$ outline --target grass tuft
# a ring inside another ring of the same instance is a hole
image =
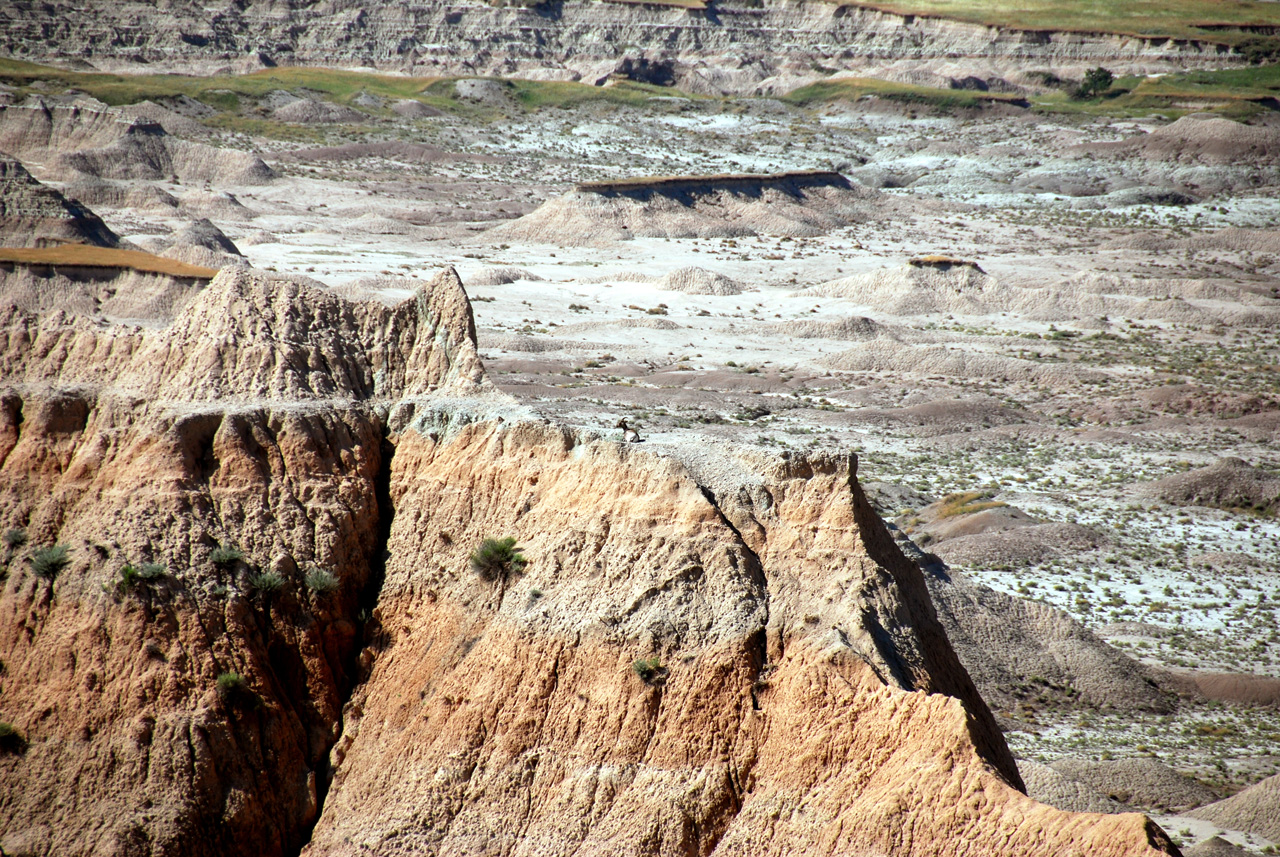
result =
[[[244,553],[240,550],[236,548],[227,546],[219,546],[212,551],[210,555],[210,561],[215,565],[222,567],[229,567],[244,559]]]
[[[253,589],[264,594],[271,594],[279,591],[287,584],[284,576],[274,570],[269,570],[250,576],[249,583]]]
[[[505,580],[512,575],[520,574],[527,565],[527,560],[523,555],[514,537],[486,538],[470,557],[470,567],[486,581]]]
[[[58,544],[35,549],[30,559],[33,574],[52,583],[61,571],[70,563],[67,546]]]
[[[325,595],[335,592],[340,588],[340,580],[333,572],[319,568],[312,568],[305,573],[304,582],[309,589],[318,594]]]

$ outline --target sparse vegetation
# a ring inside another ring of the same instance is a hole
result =
[[[214,565],[222,567],[230,567],[244,559],[244,553],[237,548],[226,546],[218,546],[210,553],[210,560]]]
[[[216,680],[216,686],[219,696],[226,705],[249,708],[257,708],[261,703],[260,698],[250,687],[245,677],[234,671],[219,673]]]
[[[310,590],[320,595],[326,595],[337,591],[340,587],[339,578],[331,571],[316,567],[308,570],[304,576],[304,583]]]
[[[528,562],[517,545],[517,539],[512,536],[502,538],[486,538],[470,557],[470,568],[487,581],[505,581],[511,576],[521,574]]]
[[[33,573],[42,579],[53,582],[61,571],[70,563],[67,546],[59,544],[36,549],[32,554],[30,560]]]
[[[17,754],[23,752],[27,745],[25,738],[19,730],[7,721],[0,721],[0,753],[9,754]]]
[[[79,244],[62,244],[57,246],[36,248],[0,248],[0,263],[17,263],[42,266],[70,266],[126,269],[149,273],[158,273],[187,278],[210,279],[217,274],[216,270],[190,264],[140,251],[109,248]]]
[[[286,581],[285,577],[277,571],[267,570],[249,576],[249,582],[252,589],[265,595],[269,595],[277,592],[284,588]]]
[[[3,541],[7,550],[12,551],[26,544],[27,540],[27,534],[24,528],[12,528],[5,531],[3,535]]]
[[[666,678],[668,671],[663,665],[660,658],[655,656],[647,659],[639,659],[632,663],[632,669],[641,680],[650,685],[660,683]]]

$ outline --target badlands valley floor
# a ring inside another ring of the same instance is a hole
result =
[[[1035,112],[999,103],[945,110],[872,98],[804,104],[767,98],[713,99],[633,86],[617,97],[552,99],[534,106],[506,83],[463,80],[419,108],[371,94],[337,106],[302,86],[241,98],[242,122],[203,122],[213,110],[185,97],[147,108],[171,136],[258,153],[277,175],[259,184],[115,179],[57,167],[54,152],[22,159],[35,176],[87,202],[123,239],[157,252],[204,213],[255,267],[311,277],[347,295],[399,300],[444,265],[456,266],[472,299],[483,358],[498,386],[543,415],[621,439],[621,417],[651,445],[690,458],[700,446],[729,442],[777,448],[840,448],[859,454],[859,476],[886,520],[972,581],[1059,608],[1140,661],[1174,671],[1221,674],[1213,692],[1163,713],[1070,705],[1071,691],[1030,680],[1009,704],[991,701],[1020,760],[1061,766],[1073,760],[1159,760],[1222,798],[1280,771],[1280,237],[1280,124],[1265,115],[1247,126],[1213,115],[1107,117]],[[708,196],[682,212],[658,204],[621,216],[577,184],[656,176],[801,171],[839,171],[856,203],[833,201],[813,219],[770,207],[767,190]],[[1150,811],[1187,845],[1222,832],[1254,852],[1270,840],[1168,813],[1202,801],[1151,798],[1155,785],[1099,793]],[[52,105],[85,96],[28,80],[7,90],[8,114],[37,97]],[[103,190],[146,186],[183,202],[179,208]]]

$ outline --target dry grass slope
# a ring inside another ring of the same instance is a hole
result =
[[[158,273],[178,277],[210,279],[217,274],[216,270],[150,254],[140,251],[98,247],[82,244],[67,244],[53,247],[33,248],[0,248],[0,263],[14,263],[26,265],[68,266],[127,269],[147,273]]]

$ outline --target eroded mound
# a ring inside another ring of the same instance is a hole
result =
[[[492,234],[528,241],[584,245],[642,237],[697,238],[734,237],[761,234],[784,236],[814,236],[864,220],[892,216],[907,204],[851,183],[837,173],[805,172],[764,176],[693,176],[587,183],[516,220],[493,229]]]
[[[1226,799],[1196,809],[1186,814],[1220,825],[1225,828],[1253,833],[1275,842],[1280,840],[1280,774],[1263,780]]]
[[[90,319],[57,313],[39,318],[10,306],[0,321],[10,332],[0,353],[0,371],[9,383],[60,383],[112,389],[160,401],[194,401],[236,397],[300,400],[416,394],[439,389],[472,391],[487,383],[474,346],[474,322],[460,281],[451,269],[444,271],[412,298],[390,308],[374,303],[352,304],[311,285],[246,270],[226,269],[188,303],[168,327],[160,330],[100,330]]]
[[[173,235],[160,255],[193,264],[217,269],[226,266],[248,266],[248,262],[238,248],[215,224],[206,218],[190,224]]]
[[[1280,476],[1252,466],[1239,458],[1227,457],[1210,466],[1167,477],[1143,487],[1145,493],[1175,505],[1196,505],[1226,508],[1249,508],[1266,512],[1280,509]]]
[[[655,285],[661,290],[682,292],[686,294],[727,296],[741,294],[744,288],[741,283],[724,275],[695,266],[689,266],[674,270],[662,276]]]
[[[1067,776],[1050,766],[1026,760],[1018,760],[1019,769],[1027,788],[1028,795],[1041,802],[1062,810],[1073,812],[1116,813],[1130,811],[1130,808],[1084,783]]]
[[[120,239],[100,218],[85,206],[36,180],[19,161],[0,152],[0,247],[38,247],[67,242],[88,244],[106,247],[120,246]]]
[[[318,124],[357,123],[368,119],[366,115],[355,109],[325,101],[317,101],[306,99],[300,99],[279,107],[272,111],[272,118],[280,121],[307,124]]]
[[[1177,813],[1218,800],[1219,795],[1207,786],[1153,759],[1128,759],[1099,761],[1078,759],[1062,759],[1051,766],[1061,774],[1089,786],[1121,803],[1149,810]]]
[[[543,278],[524,269],[516,267],[505,266],[503,267],[491,267],[481,268],[467,278],[467,284],[475,286],[490,286],[503,285],[521,281],[542,281]]]
[[[1182,163],[1274,165],[1280,165],[1280,129],[1267,126],[1250,126],[1219,117],[1193,114],[1181,118],[1148,134],[1115,143],[1094,145],[1087,148],[1094,153],[1110,153],[1118,156],[1151,158]]]
[[[48,103],[34,99],[17,106],[0,107],[0,149],[50,164],[51,172],[64,180],[75,181],[90,177],[109,179],[170,179],[176,176],[183,182],[209,182],[220,185],[260,184],[274,178],[275,174],[257,155],[174,138],[159,124],[146,118],[131,118],[123,112],[97,102]]]

